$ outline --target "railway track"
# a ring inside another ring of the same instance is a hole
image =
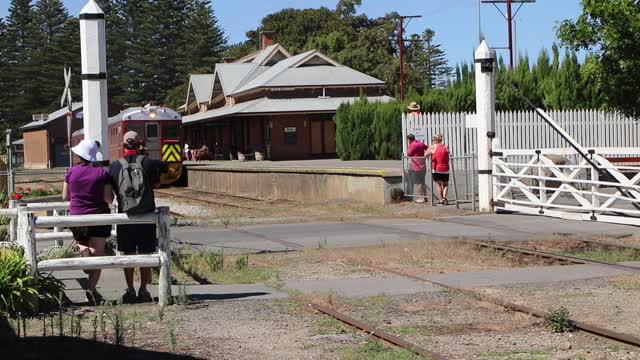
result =
[[[244,205],[226,202],[212,200],[190,196],[186,194],[178,194],[167,192],[160,190],[154,190],[155,194],[160,195],[166,198],[172,198],[185,199],[199,202],[211,205],[231,207],[235,208],[251,210],[257,210],[261,208]],[[254,201],[259,201],[258,199]]]
[[[406,349],[424,357],[435,360],[447,360],[446,356],[425,349],[396,336],[358,320],[352,318],[345,314],[324,306],[314,303],[310,303],[311,307],[348,325],[354,327],[380,339],[384,340],[395,345]]]

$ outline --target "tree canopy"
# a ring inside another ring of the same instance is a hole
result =
[[[163,102],[171,100],[188,77],[189,73],[205,69],[210,72],[226,47],[226,39],[216,17],[210,0],[96,0],[106,14],[108,90],[110,101],[119,105],[136,105],[150,101]],[[0,21],[0,130],[18,127],[29,121],[33,113],[46,113],[57,110],[64,85],[63,66],[69,66],[72,70],[72,85],[74,101],[81,101],[80,35],[78,19],[69,15],[61,0],[11,0],[8,16]],[[179,96],[184,98],[184,89]]]
[[[557,30],[558,37],[564,44],[575,50],[586,50],[593,54],[586,62],[583,69],[584,76],[588,77],[602,94],[607,107],[618,110],[629,116],[640,118],[640,56],[640,2],[636,0],[582,0],[582,14],[575,20],[564,20]]]
[[[316,49],[342,64],[385,81],[387,85],[387,93],[393,95],[399,93],[399,75],[398,14],[391,13],[379,18],[371,18],[364,14],[358,14],[358,7],[362,4],[362,0],[339,0],[334,10],[326,7],[306,9],[287,8],[266,16],[262,19],[259,27],[247,32],[247,41],[233,45],[227,50],[226,55],[233,58],[239,58],[260,48],[260,33],[264,30],[273,31],[274,40],[286,48],[290,53],[295,54],[309,50]],[[418,41],[407,47],[405,78],[408,85],[421,89],[425,87],[442,87],[448,80],[451,70],[447,63],[445,51],[435,40],[435,32],[426,28],[423,34],[410,34],[406,36]]]

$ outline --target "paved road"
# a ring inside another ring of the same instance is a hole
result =
[[[225,247],[229,252],[244,251],[274,251],[291,250],[301,248],[316,248],[320,246],[335,247],[351,247],[386,244],[410,240],[466,238],[484,240],[520,240],[570,234],[574,236],[592,237],[604,234],[611,236],[640,235],[640,228],[622,225],[573,221],[542,217],[521,215],[490,214],[486,215],[444,218],[431,220],[415,219],[369,219],[358,222],[331,222],[255,225],[236,228],[178,227],[172,229],[172,236],[177,240],[198,246],[217,247]]]
[[[484,215],[427,220],[419,219],[368,219],[361,222],[335,222],[280,224],[245,226],[233,229],[198,227],[172,227],[172,237],[176,240],[197,246],[214,247],[225,247],[227,252],[250,251],[280,251],[322,247],[351,247],[386,244],[417,239],[449,239],[462,237],[474,239],[513,240],[524,240],[548,236],[570,234],[576,236],[591,237],[604,234],[611,236],[640,235],[640,228],[620,225],[570,221],[550,218],[518,215]],[[588,265],[566,267],[547,267],[468,273],[433,275],[425,275],[426,278],[457,286],[470,287],[545,281],[573,280],[618,275],[627,271]],[[332,289],[345,296],[369,296],[381,293],[392,294],[407,294],[425,291],[435,291],[434,287],[416,281],[398,278],[381,279],[354,279],[289,282],[287,286],[304,292],[327,291]],[[258,284],[256,285],[220,286],[213,285],[189,287],[188,293],[200,299],[280,298],[287,295],[280,291]],[[101,291],[106,298],[117,299],[125,288],[121,270],[105,270],[100,283]],[[81,271],[55,273],[68,285],[67,295],[75,301],[83,301],[82,283],[86,277]],[[152,286],[152,294],[157,292]]]

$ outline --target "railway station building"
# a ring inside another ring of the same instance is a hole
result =
[[[68,109],[66,107],[49,114],[34,114],[31,122],[19,128],[23,133],[24,159],[24,168],[29,169],[42,169],[60,167],[68,167],[69,161],[67,143],[67,134],[66,117]],[[77,102],[72,105],[73,114],[72,127],[72,132],[82,128],[83,124],[82,119],[77,119],[82,110],[82,102]]]
[[[387,102],[393,99],[383,94],[385,82],[340,64],[316,50],[312,50],[293,56],[281,45],[273,42],[272,33],[262,32],[262,50],[233,61],[226,59],[224,63],[216,64],[213,74],[191,74],[185,105],[180,109],[183,113],[183,130],[184,140],[193,150],[207,146],[217,159],[232,159],[260,152],[267,158],[274,160],[292,160],[335,156],[336,151],[334,114],[341,104],[355,101],[362,95],[373,101]]]
[[[67,147],[67,122],[66,117],[69,108],[65,107],[49,114],[33,114],[31,122],[21,127],[20,130],[23,134],[23,144],[24,152],[23,154],[24,168],[29,169],[43,169],[69,166],[69,150]],[[75,132],[83,127],[82,109],[83,103],[81,102],[72,103],[72,108],[73,116],[71,126],[71,133]],[[121,108],[109,103],[109,114],[117,114]]]

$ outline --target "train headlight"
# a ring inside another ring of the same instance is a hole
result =
[[[155,111],[151,111],[153,112],[150,112],[149,116],[151,119],[155,119],[156,117],[157,116]]]

